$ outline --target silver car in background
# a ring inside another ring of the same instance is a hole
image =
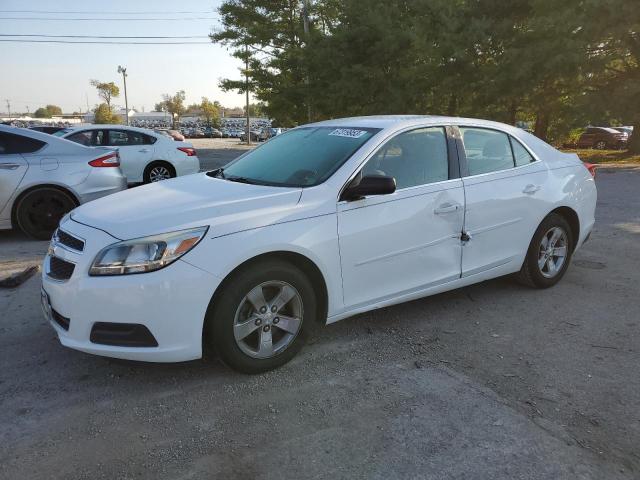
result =
[[[0,229],[19,228],[31,237],[44,240],[49,239],[63,216],[78,205],[127,188],[126,177],[122,174],[118,151],[113,149],[88,147],[37,131],[0,125]]]

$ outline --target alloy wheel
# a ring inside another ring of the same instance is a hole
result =
[[[539,249],[538,260],[538,267],[542,275],[546,278],[553,278],[561,271],[566,261],[568,252],[568,238],[566,232],[561,228],[556,226],[547,231],[542,238]]]
[[[233,329],[235,341],[239,348],[248,356],[258,359],[264,359],[273,357],[285,350],[294,340],[300,331],[303,320],[303,303],[301,295],[292,285],[282,281],[267,281],[253,288],[248,294],[244,296],[235,314]]]
[[[150,170],[149,174],[149,178],[150,182],[155,182],[164,180],[172,178],[171,173],[167,167],[163,166],[155,166]]]

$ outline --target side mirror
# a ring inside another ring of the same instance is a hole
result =
[[[394,178],[389,176],[375,175],[360,176],[359,174],[348,186],[343,193],[341,198],[342,200],[351,201],[357,200],[370,195],[382,195],[394,193],[396,189],[396,183]]]

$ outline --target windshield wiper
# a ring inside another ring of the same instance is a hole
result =
[[[259,184],[259,183],[251,179],[245,178],[247,177],[235,176],[231,176],[227,177],[222,177],[229,181],[248,184]]]

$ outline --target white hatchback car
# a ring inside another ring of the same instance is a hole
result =
[[[120,154],[121,168],[129,184],[144,183],[149,183],[199,172],[200,166],[196,151],[191,143],[176,141],[160,133],[146,129],[121,125],[87,125],[68,128],[53,134],[86,146],[104,146],[117,148]]]
[[[486,121],[445,117],[383,116],[333,120],[295,128],[244,154],[223,169],[134,189],[74,210],[61,223],[44,262],[42,300],[45,313],[65,346],[91,353],[129,359],[166,362],[200,359],[204,348],[213,348],[228,365],[243,372],[259,372],[284,364],[301,348],[305,331],[314,323],[331,323],[359,313],[517,272],[524,283],[541,288],[552,286],[566,273],[572,254],[586,241],[593,227],[596,198],[595,180],[576,155],[564,154],[521,129]]]

